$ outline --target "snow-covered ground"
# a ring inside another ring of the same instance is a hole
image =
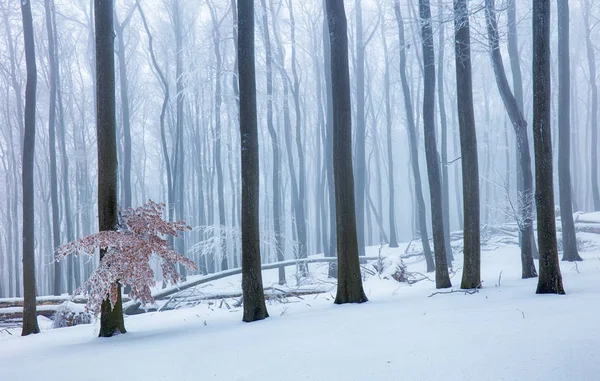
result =
[[[333,306],[333,292],[268,303],[270,319],[249,324],[241,322],[241,309],[216,303],[203,303],[195,307],[126,317],[127,334],[108,339],[97,339],[98,324],[50,330],[26,337],[4,337],[0,339],[0,380],[11,380],[354,380],[600,380],[600,256],[598,235],[583,233],[588,241],[595,240],[581,254],[585,261],[577,264],[560,262],[567,295],[535,295],[536,279],[521,280],[519,250],[517,246],[492,245],[482,252],[483,288],[476,294],[455,293],[430,295],[436,291],[433,283],[427,280],[410,285],[375,275],[366,280],[364,287],[370,301],[360,305]],[[233,276],[204,286],[202,291],[219,293],[239,289],[240,276]],[[425,265],[421,258],[405,260],[409,271],[424,272]],[[325,284],[323,264],[310,266],[316,283]],[[278,270],[268,270],[264,275],[266,287],[276,282]],[[405,246],[398,249],[383,248],[384,256],[404,253]],[[459,269],[452,277],[454,289],[458,289],[461,273]],[[294,284],[293,267],[287,267],[289,283]],[[373,247],[368,254],[377,255],[378,248]]]

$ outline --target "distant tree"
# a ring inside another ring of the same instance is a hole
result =
[[[559,191],[562,234],[563,261],[581,261],[582,259],[578,253],[573,217],[570,160],[570,72],[569,33],[569,6],[567,1],[557,0],[558,26],[558,94],[558,121],[559,125],[558,158]]]
[[[359,255],[365,256],[365,211],[366,191],[365,181],[367,164],[366,163],[366,150],[365,146],[366,138],[365,111],[365,43],[363,35],[364,34],[362,22],[362,9],[361,0],[355,0],[355,6],[356,32],[355,36],[356,52],[356,66],[355,68],[356,96],[355,148],[354,152],[355,164],[354,168],[355,184],[355,205],[358,245]]]
[[[58,192],[57,170],[56,147],[56,118],[57,76],[57,60],[54,33],[55,33],[52,20],[52,0],[44,0],[46,24],[48,39],[48,64],[50,93],[49,96],[48,138],[50,165],[50,190],[52,221],[52,230],[53,246],[55,250],[60,246],[60,222]],[[53,295],[61,295],[61,284],[62,278],[60,262],[54,260],[54,269]]]
[[[350,89],[348,55],[347,22],[343,0],[326,0],[326,11],[329,29],[331,56],[331,79],[333,110],[333,156],[336,214],[337,247],[338,263],[338,283],[335,304],[352,303],[362,303],[368,300],[363,290],[359,259],[359,254],[354,197],[354,180],[352,158],[352,134]]]
[[[176,283],[182,280],[175,266],[178,262],[190,269],[197,269],[196,263],[173,250],[164,236],[176,236],[191,228],[182,221],[168,222],[163,219],[165,204],[157,204],[151,200],[143,206],[123,209],[120,214],[120,223],[115,231],[102,231],[61,246],[57,251],[57,260],[63,259],[70,254],[77,255],[82,254],[93,256],[98,247],[105,252],[99,266],[78,292],[88,295],[87,308],[96,315],[100,313],[107,297],[113,309],[120,298],[120,284],[131,286],[129,296],[134,299],[139,299],[142,304],[153,303],[151,290],[155,285],[155,276],[149,261],[154,255],[161,259],[162,275],[166,282]]]
[[[126,48],[125,44],[124,33],[130,22],[136,7],[131,7],[122,23],[119,22],[118,16],[116,10],[114,13],[114,20],[115,34],[118,41],[117,58],[118,56],[121,104],[121,113],[123,133],[123,183],[121,184],[123,196],[123,207],[130,207],[132,203],[131,176],[132,156],[131,127],[130,107],[128,83]]]
[[[22,234],[23,244],[23,288],[24,292],[22,336],[41,332],[37,321],[36,306],[35,248],[35,238],[34,177],[35,131],[36,92],[37,82],[37,72],[34,41],[34,32],[30,0],[21,0],[21,6],[27,75],[25,94],[24,134],[22,164],[23,220]]]
[[[442,191],[443,203],[443,211],[445,238],[445,242],[447,250],[447,259],[450,264],[454,261],[450,236],[450,219],[449,196],[449,186],[447,137],[448,137],[447,119],[444,95],[444,74],[445,58],[444,54],[445,50],[445,20],[443,0],[438,0],[438,18],[439,22],[438,31],[438,44],[439,48],[438,61],[438,74],[437,89],[440,120],[441,149],[440,156],[442,165],[441,166]]]
[[[115,95],[115,78],[113,13],[114,5],[113,0],[94,0],[96,64],[96,103],[98,167],[98,206],[99,232],[116,230],[118,222],[117,199],[117,174],[118,168],[116,142]],[[113,286],[117,295],[117,300],[113,303],[107,295],[101,306],[101,324],[99,337],[110,337],[119,333],[126,333],[122,310],[121,285],[116,281]],[[100,248],[100,262],[107,254],[106,248]]]
[[[523,83],[520,63],[521,59],[521,55],[519,51],[516,10],[516,0],[507,0],[507,50],[511,69],[514,97],[521,114],[524,114],[523,101]],[[524,205],[530,204],[529,198],[533,199],[533,174],[530,174],[531,178],[531,188],[527,188],[527,173],[521,173],[524,163],[522,163],[522,141],[527,135],[520,132],[517,136],[517,142],[516,161],[521,164],[517,166],[517,191],[520,195],[520,203],[523,210]],[[528,235],[528,243],[523,241],[523,234],[519,235],[522,254],[530,251],[533,258],[538,259],[538,253],[536,239],[533,228],[530,228]],[[530,151],[529,142],[526,147],[528,152]],[[531,164],[529,164],[529,172],[531,172]],[[531,214],[533,219],[533,209],[531,209]],[[532,153],[527,153],[530,157]]]
[[[263,39],[265,47],[266,66],[267,114],[267,126],[271,140],[271,144],[273,160],[272,202],[273,220],[273,226],[276,243],[276,254],[279,261],[284,260],[284,242],[282,222],[281,199],[281,178],[279,142],[273,119],[273,84],[272,53],[271,44],[267,14],[268,14],[265,0],[261,0],[262,12],[262,23]],[[285,277],[285,270],[280,270],[279,277]],[[286,280],[280,278],[279,282],[283,284]]]
[[[424,75],[423,112],[424,135],[426,156],[431,201],[433,234],[436,272],[436,288],[450,288],[451,284],[448,272],[448,267],[444,235],[443,212],[440,167],[437,148],[434,118],[435,90],[435,61],[431,20],[431,13],[429,0],[419,0],[419,12],[421,25]]]
[[[589,10],[591,10],[589,0],[585,0],[583,8],[586,45],[586,49],[588,61],[589,79],[589,84],[591,95],[591,129],[590,160],[592,205],[594,211],[600,211],[600,197],[598,173],[598,97],[596,62],[595,47],[591,37],[592,27],[590,24],[590,14]]]
[[[419,228],[424,254],[426,260],[427,272],[433,272],[435,269],[434,261],[430,246],[428,232],[426,216],[426,206],[422,188],[421,174],[419,169],[417,132],[413,114],[413,110],[409,82],[406,75],[406,52],[407,44],[405,40],[404,24],[401,12],[399,1],[395,0],[394,4],[395,12],[398,28],[400,51],[400,74],[403,92],[407,123],[406,127],[409,138],[410,160],[414,182]]]
[[[399,246],[396,233],[395,212],[394,165],[392,151],[393,153],[392,124],[393,124],[391,103],[390,84],[390,61],[388,53],[388,47],[387,43],[385,23],[381,23],[381,33],[384,52],[384,90],[385,100],[386,122],[386,138],[388,169],[388,178],[389,206],[388,213],[390,234],[389,241],[389,247],[395,248]]]
[[[481,284],[480,223],[479,176],[476,132],[473,105],[470,33],[468,10],[466,0],[454,0],[454,7],[456,78],[458,116],[460,132],[462,169],[464,221],[464,244],[463,249],[464,259],[461,289],[479,288]]]
[[[533,233],[533,225],[532,221],[533,211],[533,177],[531,169],[531,160],[527,127],[527,123],[522,112],[517,96],[520,91],[520,83],[514,85],[514,96],[510,88],[504,67],[499,44],[499,36],[496,17],[494,0],[486,0],[486,21],[490,46],[492,64],[498,89],[516,135],[518,158],[518,168],[517,175],[519,179],[517,188],[518,196],[518,216],[521,241],[520,245],[521,251],[522,275],[523,279],[537,276],[534,261],[534,254],[533,240],[522,237],[531,237]]]
[[[257,122],[256,86],[255,65],[254,0],[237,1],[238,25],[238,48],[237,52],[238,62],[239,96],[241,148],[241,195],[242,263],[243,321],[248,322],[265,319],[269,316],[266,307],[262,280],[260,248],[259,221],[259,154]]]
[[[533,27],[533,127],[535,158],[537,221],[539,254],[540,258],[540,271],[536,293],[541,294],[549,293],[558,294],[564,294],[557,249],[552,160],[551,123],[550,113],[551,109],[550,42],[550,0],[534,0],[532,21]]]
[[[221,120],[222,96],[222,77],[223,65],[221,51],[221,39],[220,30],[223,19],[219,20],[217,17],[215,8],[212,2],[208,2],[213,26],[212,36],[215,55],[216,69],[215,78],[214,123],[215,129],[214,150],[215,166],[217,177],[218,215],[219,221],[219,225],[223,230],[220,234],[221,243],[220,247],[221,259],[221,270],[228,270],[228,260],[225,238],[226,217],[225,212],[224,185],[224,180],[221,151],[222,141],[221,137],[222,133]]]

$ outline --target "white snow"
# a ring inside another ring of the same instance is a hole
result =
[[[229,309],[205,302],[198,307],[126,317],[127,334],[107,339],[97,339],[99,323],[44,331],[40,334],[26,337],[5,337],[0,339],[0,372],[2,380],[328,380],[597,380],[600,376],[600,255],[597,245],[590,245],[581,254],[585,261],[576,264],[560,262],[567,295],[535,295],[536,279],[522,280],[518,246],[499,246],[496,250],[482,251],[483,290],[470,296],[462,293],[430,295],[436,291],[433,283],[424,280],[411,286],[375,276],[367,280],[364,286],[370,302],[359,305],[333,305],[332,296],[336,291],[267,305],[271,317],[261,322],[241,323],[241,308]],[[203,287],[207,293],[238,290],[241,276],[233,276]],[[410,271],[425,272],[425,266],[421,259],[404,260]],[[264,273],[265,287],[277,281],[277,270],[269,270]],[[452,279],[454,289],[459,289],[461,272],[457,271]],[[404,253],[402,249],[384,249],[384,255]],[[323,266],[311,265],[312,273],[324,272]],[[294,284],[292,267],[288,267],[288,280]],[[377,248],[371,248],[367,255],[377,255]]]

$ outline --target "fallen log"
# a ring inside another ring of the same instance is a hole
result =
[[[155,300],[163,299],[171,295],[189,288],[220,279],[235,275],[241,274],[242,268],[236,268],[194,278],[182,283],[168,287],[152,295]],[[298,264],[321,263],[328,263],[337,262],[337,257],[317,257],[315,258],[310,258],[277,262],[262,265],[260,269],[265,270],[278,268],[282,266],[293,266]],[[132,301],[124,304],[123,309],[124,313],[128,315],[139,313],[138,310],[142,303],[137,301]],[[362,260],[376,260],[380,257],[361,257]]]

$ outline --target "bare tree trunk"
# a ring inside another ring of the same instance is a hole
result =
[[[22,336],[39,333],[40,331],[37,321],[36,306],[35,257],[35,242],[34,173],[35,139],[35,121],[37,74],[34,40],[34,32],[30,0],[22,0],[21,6],[27,75],[27,79],[25,96],[24,133],[22,165],[23,217],[23,229],[22,233],[23,245],[23,285],[24,295]]]
[[[538,281],[537,294],[551,293],[556,294],[565,294],[559,264],[556,235],[553,181],[550,107],[551,93],[550,66],[550,0],[534,0],[533,5],[533,100],[534,115],[533,120],[534,144],[535,151],[536,195],[538,238],[540,261],[540,275]]]
[[[215,167],[217,176],[217,190],[218,202],[219,224],[219,234],[221,261],[221,270],[228,270],[227,244],[225,240],[226,217],[225,213],[224,184],[222,164],[221,145],[221,136],[222,132],[221,123],[222,91],[221,79],[222,75],[222,62],[220,42],[221,41],[220,30],[220,23],[218,19],[212,1],[207,4],[209,4],[213,26],[212,36],[216,62],[215,85],[215,99],[214,103],[215,131],[214,154]]]
[[[437,86],[440,121],[441,147],[441,161],[442,189],[444,221],[444,230],[446,247],[447,259],[451,267],[454,260],[450,237],[450,228],[449,189],[448,161],[447,136],[447,119],[444,96],[444,74],[445,28],[445,24],[443,8],[443,0],[438,0],[438,18],[439,22],[438,31],[439,35],[438,42],[439,49],[438,62],[438,77]]]
[[[343,1],[339,0],[326,0],[326,9],[329,31],[331,54],[331,76],[333,115],[333,148],[337,241],[338,269],[338,280],[335,304],[367,302],[367,298],[363,290],[359,259],[359,252],[355,214],[354,181],[352,158],[352,136],[350,88],[349,76],[348,53],[347,23]]]
[[[359,255],[364,257],[365,253],[365,202],[366,198],[365,193],[366,159],[366,150],[365,145],[366,137],[365,114],[365,82],[364,78],[365,72],[365,44],[363,36],[361,0],[355,0],[356,36],[355,34],[356,50],[356,72],[355,76],[356,86],[356,113],[355,150],[355,167],[354,171],[356,179],[355,183],[356,203],[356,219]]]
[[[60,245],[60,227],[59,216],[58,193],[56,150],[56,111],[57,107],[56,103],[57,83],[57,57],[55,47],[54,30],[52,20],[52,8],[51,4],[52,0],[45,0],[44,2],[46,17],[46,25],[48,37],[48,52],[49,56],[48,60],[50,89],[49,102],[49,132],[48,136],[50,163],[50,185],[52,220],[52,226],[53,248],[55,251]],[[54,272],[53,295],[61,295],[61,267],[59,261],[54,261]]]
[[[434,121],[435,87],[435,61],[429,0],[419,0],[419,10],[422,38],[424,78],[423,105],[423,117],[425,146],[432,212],[432,227],[434,244],[436,275],[436,288],[447,288],[451,286],[448,270],[446,250],[444,237],[443,214],[441,181],[435,130]]]
[[[411,94],[408,81],[406,75],[406,43],[404,35],[404,23],[402,17],[399,1],[396,0],[394,4],[396,19],[398,24],[400,53],[400,73],[403,90],[404,101],[406,113],[407,125],[407,129],[409,137],[410,158],[414,182],[414,192],[416,200],[418,225],[427,266],[427,272],[433,272],[435,268],[434,260],[431,251],[428,235],[426,216],[426,206],[423,194],[421,177],[418,158],[418,142],[412,107]]]
[[[573,216],[571,190],[570,153],[570,64],[569,41],[569,7],[568,2],[557,0],[558,26],[558,82],[558,121],[559,125],[558,158],[559,191],[562,234],[563,261],[581,261],[582,259],[578,253]]]
[[[520,65],[520,56],[518,46],[517,26],[516,15],[516,5],[515,0],[507,0],[508,48],[508,53],[511,67],[514,96],[519,110],[523,115],[523,98],[522,77]],[[522,156],[525,148],[519,146],[526,137],[528,155],[530,156],[529,140],[526,127],[523,135],[517,133],[517,162],[522,164],[517,167],[517,192],[528,198],[524,201],[530,204],[529,198],[533,198],[533,174],[532,176],[530,192],[527,189],[526,179],[527,173],[522,173],[523,169]],[[522,251],[531,251],[533,258],[538,258],[538,252],[533,228],[526,232],[529,241],[523,249],[523,242],[521,242]],[[530,172],[532,171],[530,162],[528,167]],[[520,240],[523,240],[523,234],[520,234]]]
[[[598,175],[598,105],[598,92],[596,80],[596,67],[595,48],[591,39],[591,30],[589,20],[589,11],[583,11],[584,17],[584,25],[586,32],[586,46],[589,71],[589,83],[591,94],[591,163],[590,167],[591,173],[591,186],[593,206],[594,211],[600,211],[600,197]],[[585,9],[590,9],[589,0],[585,0]]]
[[[326,171],[329,209],[329,250],[330,256],[337,256],[337,235],[335,189],[334,178],[333,143],[334,118],[333,113],[332,74],[330,36],[328,20],[325,14],[323,25],[324,72],[326,99],[326,126],[325,153]],[[336,263],[329,264],[329,277],[336,278],[338,271]],[[323,5],[326,9],[326,0],[323,0]]]
[[[393,151],[392,130],[392,114],[391,107],[390,84],[390,61],[388,55],[388,49],[385,28],[385,23],[381,23],[381,28],[382,40],[384,51],[384,84],[385,100],[386,122],[386,130],[388,170],[388,182],[389,204],[388,214],[390,234],[389,241],[389,247],[394,248],[398,248],[398,242],[396,233],[395,214],[395,200],[394,177]]]
[[[272,201],[273,209],[273,219],[274,233],[276,245],[276,254],[279,261],[284,260],[284,249],[283,232],[281,220],[281,201],[280,156],[278,139],[273,120],[273,111],[272,98],[273,94],[272,63],[272,54],[267,13],[267,9],[265,0],[261,0],[261,5],[263,9],[262,15],[263,37],[265,46],[267,73],[267,125],[271,140],[273,160],[273,180],[272,187],[273,197]],[[280,278],[285,275],[280,269],[280,276],[279,283],[284,284],[286,280]]]
[[[179,220],[186,220],[185,212],[184,179],[184,118],[183,109],[184,105],[183,54],[183,30],[182,19],[183,15],[179,0],[173,1],[173,22],[176,44],[176,119],[176,133],[175,150],[173,170],[173,191],[176,215]],[[183,234],[175,239],[175,247],[178,252],[185,255],[185,243]],[[180,265],[179,270],[184,281],[187,276],[187,271],[184,265]]]
[[[115,72],[113,26],[113,13],[114,5],[113,0],[95,0],[95,8],[96,80],[97,140],[98,158],[98,205],[99,231],[115,230],[118,223],[117,198],[117,179],[118,173],[115,110]],[[101,307],[100,329],[99,337],[109,337],[121,333],[126,333],[123,316],[121,293],[121,285],[117,283],[118,300],[113,307],[109,298],[104,300]],[[99,252],[101,261],[105,255],[107,250],[103,249]]]
[[[454,0],[455,46],[457,93],[457,101],[461,146],[464,220],[463,244],[464,259],[461,289],[479,288],[481,284],[480,225],[479,178],[476,131],[473,104],[470,41],[470,30],[467,4],[466,0]]]
[[[302,125],[300,101],[300,81],[297,69],[295,28],[295,22],[292,3],[292,0],[288,0],[288,5],[290,20],[291,42],[291,60],[293,80],[293,89],[295,112],[295,125],[296,123],[295,133],[296,145],[298,157],[298,197],[296,201],[296,225],[298,237],[298,257],[302,259],[307,257],[307,248],[308,240],[307,233],[305,204],[306,200],[305,196],[306,190],[306,173],[304,151],[304,147],[302,139]],[[301,271],[305,277],[308,273],[308,266],[301,265]]]
[[[259,211],[259,153],[257,123],[254,35],[254,0],[247,0],[237,2],[238,20],[238,64],[240,107],[241,161],[242,191],[241,199],[242,255],[242,286],[244,305],[243,321],[248,322],[265,319],[269,316],[266,307],[262,280],[260,254]]]
[[[522,279],[538,276],[533,259],[535,250],[532,244],[532,239],[523,239],[523,237],[533,237],[533,177],[531,169],[531,161],[527,129],[527,123],[523,115],[517,96],[520,92],[515,91],[515,96],[511,91],[506,76],[499,45],[498,31],[493,0],[486,0],[486,20],[490,45],[492,63],[498,88],[506,110],[515,131],[517,144],[518,200],[518,222],[521,240],[520,245],[521,249]],[[520,88],[520,83],[517,83],[515,89]]]
[[[121,98],[121,111],[123,131],[123,175],[124,183],[121,185],[123,190],[124,200],[123,208],[132,207],[131,174],[131,158],[132,154],[131,141],[130,111],[128,85],[128,80],[125,49],[124,30],[129,24],[135,8],[132,8],[122,23],[119,23],[117,13],[114,11],[115,27],[115,33],[118,40],[118,48],[117,53],[119,64],[120,90]]]

